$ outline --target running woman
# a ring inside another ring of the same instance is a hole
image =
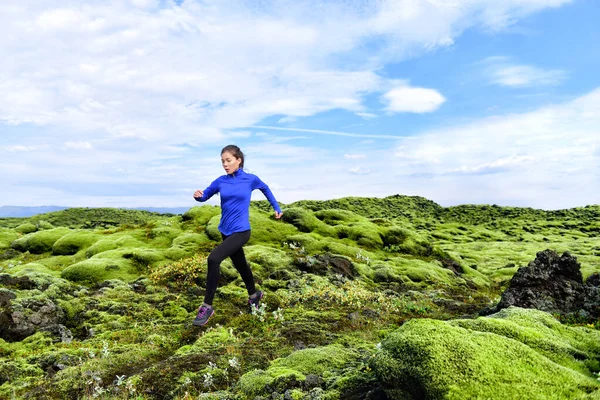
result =
[[[221,219],[218,227],[223,240],[210,254],[208,258],[208,265],[206,291],[204,302],[199,308],[197,315],[193,322],[195,326],[204,326],[215,312],[212,306],[220,274],[220,264],[225,258],[230,257],[235,267],[242,277],[249,295],[248,303],[250,307],[258,308],[263,292],[256,289],[253,275],[244,255],[243,245],[247,243],[251,233],[249,219],[249,210],[251,194],[253,190],[257,189],[261,190],[275,211],[275,218],[280,219],[283,214],[276,200],[268,186],[255,175],[247,173],[243,170],[244,164],[244,155],[238,146],[228,145],[221,150],[221,161],[226,174],[221,176],[211,183],[204,191],[200,190],[195,191],[193,195],[194,199],[200,202],[205,202],[215,194],[220,193],[221,211]]]

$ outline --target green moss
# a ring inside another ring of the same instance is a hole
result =
[[[250,214],[250,223],[252,231],[248,244],[267,244],[271,243],[279,245],[284,237],[298,233],[298,230],[292,226],[274,218],[273,214],[251,209]]]
[[[37,225],[38,229],[43,230],[54,229],[55,227],[55,226],[48,222],[44,220],[39,220],[37,223]]]
[[[29,222],[26,222],[14,228],[15,231],[22,234],[27,234],[38,231],[37,230],[37,226]]]
[[[328,238],[326,239],[319,235],[315,233],[301,233],[287,236],[285,240],[286,243],[291,244],[299,248],[303,247],[308,254],[314,254],[323,251],[327,246],[331,239]]]
[[[348,210],[336,209],[326,209],[317,211],[314,214],[316,218],[329,225],[334,225],[347,224],[355,222],[361,222],[367,219]]]
[[[218,326],[216,327],[210,328],[201,335],[193,344],[180,347],[175,353],[176,356],[183,356],[195,353],[211,352],[219,349],[223,349],[239,340],[225,327]]]
[[[360,356],[355,350],[345,348],[340,345],[331,345],[329,346],[299,350],[294,352],[287,357],[274,360],[271,365],[273,367],[280,367],[293,369],[304,374],[322,374],[333,369],[340,369],[357,360]]]
[[[356,242],[360,246],[372,249],[377,249],[383,247],[383,242],[381,238],[381,235],[377,226],[371,223],[365,222],[367,223],[357,223],[350,226],[340,225],[335,227],[336,234],[338,238],[343,239],[348,238]]]
[[[283,221],[292,225],[297,228],[301,232],[306,232],[304,233],[313,232],[326,236],[335,237],[336,233],[332,227],[319,220],[312,212],[302,208],[291,207],[285,209],[282,218]]]
[[[387,264],[394,274],[408,277],[412,282],[437,283],[444,283],[450,285],[455,284],[457,279],[453,272],[440,266],[439,262],[429,262],[417,259],[413,259],[401,257],[396,257],[389,260]]]
[[[182,215],[183,221],[193,221],[193,223],[200,226],[205,225],[215,216],[220,215],[221,210],[219,206],[203,205],[201,206],[196,206],[191,208]]]
[[[288,269],[292,262],[291,257],[281,250],[270,247],[258,245],[253,245],[249,246],[245,246],[244,250],[247,260],[261,265],[265,272],[269,273],[281,269]]]
[[[81,282],[91,282],[95,283],[110,279],[120,279],[126,281],[132,281],[140,275],[128,260],[116,258],[97,258],[97,257],[76,263],[64,269],[61,274],[62,278],[72,281]]]
[[[12,360],[0,360],[0,398],[12,399],[13,393],[13,389],[30,385],[45,375],[44,371],[38,366],[29,364],[24,359],[16,359]]]
[[[208,236],[204,233],[200,234],[194,233],[184,233],[174,239],[172,243],[172,247],[178,247],[185,250],[185,251],[192,252],[198,251],[203,244],[212,243]]]
[[[261,394],[266,391],[267,385],[271,385],[274,378],[269,374],[262,370],[254,370],[243,375],[240,379],[238,384],[241,392],[248,398],[253,398]]]
[[[8,270],[10,273],[17,276],[29,275],[34,272],[36,272],[56,276],[60,276],[59,272],[51,270],[43,264],[39,263],[32,262],[34,263],[30,263],[18,265]]]
[[[266,393],[271,389],[283,391],[289,388],[297,387],[306,379],[306,375],[311,374],[323,375],[328,372],[340,370],[354,365],[360,357],[358,351],[347,349],[340,345],[335,344],[329,346],[299,350],[292,353],[287,357],[274,360],[267,370],[257,370],[244,374],[239,381],[239,386],[242,393],[249,398]]]
[[[550,315],[542,311],[510,307],[488,317],[483,317],[472,320],[458,320],[451,322],[451,324],[476,331],[493,333],[519,341],[533,349],[556,363],[585,374],[589,374],[588,364],[594,360],[600,359],[600,331],[583,328],[577,328],[564,326]]]
[[[456,322],[452,323],[427,319],[409,321],[382,342],[381,351],[374,356],[371,364],[390,398],[397,399],[413,398],[452,399],[475,398],[502,399],[529,399],[574,398],[600,389],[600,383],[590,377],[558,364],[523,343],[499,334],[472,330],[459,327]]]
[[[87,248],[102,238],[99,235],[88,231],[77,231],[75,232],[71,232],[63,236],[53,244],[52,249],[53,254],[58,255],[71,255],[76,254],[79,250]]]
[[[219,225],[221,217],[219,213],[218,215],[213,216],[209,221],[206,226],[206,230],[205,231],[207,235],[211,240],[220,242],[222,239],[221,234],[218,229],[218,225]]]
[[[137,248],[147,247],[147,244],[139,240],[128,234],[114,234],[116,235],[98,241],[89,247],[86,251],[86,257],[90,258],[95,255],[106,251],[111,250],[117,249],[122,247]]]
[[[11,247],[22,252],[28,251],[33,254],[39,254],[51,251],[54,243],[62,237],[70,232],[68,228],[57,228],[55,229],[47,230],[31,233],[15,241],[11,245]]]
[[[171,246],[174,239],[183,233],[181,230],[176,228],[166,226],[163,226],[152,229],[149,236],[152,240],[152,243],[154,246],[167,247]]]
[[[4,228],[0,228],[0,250],[4,250],[9,248],[11,243],[17,239],[18,239],[19,235],[17,233],[12,230]]]

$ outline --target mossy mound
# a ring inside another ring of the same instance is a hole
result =
[[[40,263],[33,262],[31,263],[23,264],[15,266],[9,269],[9,272],[14,275],[17,276],[29,275],[35,272],[40,273],[47,274],[58,277],[60,274],[59,272],[51,270],[44,265]]]
[[[459,319],[449,323],[474,331],[495,333],[518,341],[528,346],[556,363],[588,375],[590,371],[595,372],[600,372],[600,331],[577,327],[568,327],[562,324],[549,314],[538,310],[509,307],[487,318],[483,317],[472,320]]]
[[[256,245],[246,246],[244,250],[246,257],[249,262],[255,263],[260,265],[263,272],[267,275],[275,271],[283,269],[289,269],[293,259],[283,251],[271,248],[271,247]]]
[[[256,396],[269,394],[273,391],[283,391],[287,389],[300,386],[309,374],[319,375],[319,376],[353,366],[361,358],[360,353],[353,349],[347,349],[340,345],[331,345],[323,347],[306,349],[296,351],[284,358],[280,358],[273,361],[267,370],[254,370],[242,376],[239,382],[239,389],[248,399]]]
[[[44,220],[57,227],[64,226],[74,228],[91,228],[100,227],[121,226],[126,224],[133,225],[145,224],[149,221],[168,218],[168,216],[146,211],[114,208],[69,208],[64,210],[37,215],[29,218],[30,222],[36,224],[40,221]]]
[[[74,231],[76,232],[71,232],[63,236],[55,242],[51,249],[54,255],[72,255],[83,249],[87,248],[102,238],[93,232],[85,231]]]
[[[474,323],[479,330],[462,328],[460,324],[468,326],[469,322],[458,321],[448,322],[429,319],[415,319],[409,321],[382,342],[380,351],[373,357],[371,365],[390,399],[426,398],[441,399],[485,398],[490,399],[558,399],[583,397],[591,393],[600,391],[600,384],[589,370],[574,370],[556,362],[560,357],[552,359],[527,344],[527,340],[514,340],[515,332],[527,330],[527,334],[520,337],[531,339],[537,335],[537,342],[553,343],[560,348],[560,342],[565,340],[564,333],[574,328],[565,328],[549,336],[547,330],[535,330],[535,326],[544,325],[551,317],[537,311],[525,310],[510,310],[503,314],[481,318],[495,319],[490,325],[495,329],[485,330],[486,321]],[[565,334],[595,355],[595,349],[590,349],[591,340],[600,340],[598,332],[589,331],[587,341],[576,341],[576,334]],[[498,329],[503,323],[506,329]]]
[[[5,228],[0,228],[0,250],[4,250],[9,248],[11,243],[16,240],[19,236],[17,233],[9,229]]]
[[[347,210],[335,209],[324,209],[326,210],[321,210],[314,213],[315,217],[325,223],[329,225],[334,225],[347,224],[355,222],[361,222],[367,219],[358,215],[352,212]]]
[[[66,268],[61,272],[61,277],[70,281],[95,283],[111,279],[119,279],[125,281],[130,281],[136,279],[139,275],[135,267],[128,260],[116,258],[94,258],[81,261]]]
[[[26,222],[22,224],[13,229],[18,233],[25,234],[32,233],[37,231],[37,226],[29,222]]]
[[[208,205],[201,206],[196,206],[191,208],[182,215],[182,221],[193,221],[197,225],[206,225],[211,218],[217,215],[220,215],[221,210],[220,207]]]
[[[137,239],[130,235],[126,234],[116,234],[114,235],[100,240],[96,242],[92,245],[86,250],[86,257],[90,258],[95,255],[106,251],[113,250],[119,248],[125,247],[132,248],[140,248],[147,247],[147,244]]]
[[[248,243],[251,244],[268,244],[266,243],[280,244],[285,236],[298,233],[298,230],[292,226],[274,218],[274,214],[251,209],[250,214],[250,222],[252,229],[251,236]]]
[[[312,232],[326,236],[335,237],[337,236],[335,230],[330,226],[318,219],[311,211],[302,208],[294,207],[284,209],[282,220],[294,226],[301,232],[307,233]]]
[[[14,249],[23,252],[28,251],[33,254],[42,254],[51,251],[55,242],[70,232],[69,228],[57,228],[55,229],[45,230],[32,233],[14,241],[10,246]]]

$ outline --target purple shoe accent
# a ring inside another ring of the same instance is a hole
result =
[[[207,307],[203,305],[199,309],[196,317],[193,322],[194,327],[195,326],[202,326],[206,324],[211,316],[214,314],[214,309],[211,307]]]
[[[255,298],[249,298],[248,301],[248,305],[251,311],[252,310],[252,306],[253,307],[258,310],[260,301],[262,299],[264,294],[262,291],[258,290]]]

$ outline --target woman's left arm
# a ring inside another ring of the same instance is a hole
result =
[[[278,203],[275,198],[269,187],[255,175],[255,178],[252,186],[252,190],[259,189],[265,196],[272,206],[275,211],[275,216],[278,220],[283,214],[280,208]]]

